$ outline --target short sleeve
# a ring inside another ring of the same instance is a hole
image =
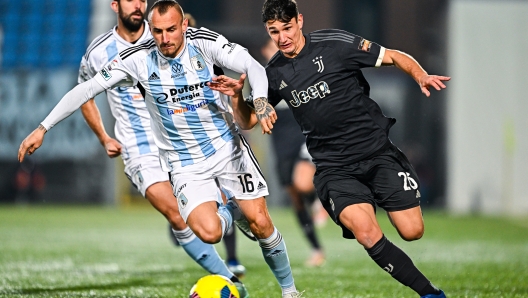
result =
[[[90,63],[89,59],[86,58],[86,56],[83,56],[81,60],[79,69],[78,78],[78,83],[82,83],[91,79],[97,72],[98,71],[94,69],[93,64],[94,63]]]
[[[266,74],[268,78],[268,101],[272,106],[276,106],[282,99],[278,92],[278,91],[275,87],[276,83],[275,85],[273,81],[274,76],[273,76],[271,68],[267,67],[266,70]]]
[[[341,58],[348,69],[355,70],[367,67],[380,67],[385,52],[385,48],[374,42],[348,32],[339,30],[338,34],[340,35],[341,44],[338,48]]]

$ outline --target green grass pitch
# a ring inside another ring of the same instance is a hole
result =
[[[188,297],[188,292],[195,281],[206,273],[188,258],[182,249],[173,247],[167,236],[167,227],[163,218],[151,208],[119,209],[115,208],[47,207],[16,207],[0,206],[0,297]],[[410,255],[417,266],[437,285],[444,289],[448,297],[528,297],[528,218],[483,217],[475,216],[456,217],[443,213],[425,212],[426,234],[421,240],[409,243],[402,241],[381,213],[379,217],[382,227],[388,237]],[[322,268],[312,269],[304,267],[304,260],[309,254],[309,250],[290,209],[272,209],[271,213],[275,223],[285,238],[297,286],[309,298],[323,297],[348,298],[371,297],[418,297],[413,291],[399,284],[373,262],[356,242],[341,238],[340,230],[331,222],[318,230],[328,257],[327,263]],[[274,278],[264,262],[257,244],[246,239],[238,232],[239,257],[248,270],[247,276],[243,279],[252,298],[280,297],[280,290]],[[217,250],[224,257],[224,245],[217,245]]]

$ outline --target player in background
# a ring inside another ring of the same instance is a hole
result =
[[[31,154],[41,146],[45,132],[70,115],[89,99],[106,90],[117,87],[138,86],[147,104],[155,142],[159,149],[162,169],[168,172],[174,195],[177,199],[180,215],[198,237],[206,243],[217,243],[229,229],[233,221],[257,238],[265,260],[280,285],[283,297],[299,297],[294,282],[284,240],[273,224],[268,212],[264,196],[268,194],[267,186],[259,167],[249,146],[238,132],[228,106],[210,86],[215,79],[214,66],[229,68],[236,72],[248,74],[257,107],[255,116],[260,122],[263,133],[270,133],[276,118],[273,108],[267,104],[267,82],[264,69],[241,46],[231,43],[224,37],[207,29],[189,28],[182,9],[176,0],[160,0],[155,2],[148,16],[149,25],[153,38],[121,52],[91,79],[78,85],[65,95],[48,116],[20,145],[18,157],[21,162],[26,154]],[[229,203],[225,207],[219,198],[219,188],[228,193]]]
[[[305,137],[296,124],[295,119],[289,110],[288,106],[285,101],[280,101],[275,107],[278,120],[274,125],[272,137],[272,143],[276,159],[276,169],[281,186],[285,189],[292,203],[296,217],[303,233],[310,245],[312,250],[310,257],[306,260],[305,265],[311,267],[318,267],[323,265],[325,261],[325,256],[316,233],[314,222],[309,208],[317,197],[313,183],[313,176],[315,172],[315,167],[306,148]],[[272,39],[269,38],[265,45],[261,48],[261,52],[267,63],[278,50]],[[326,214],[323,208],[319,209]]]

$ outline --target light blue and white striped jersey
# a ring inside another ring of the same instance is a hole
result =
[[[94,78],[106,89],[116,83],[116,78],[129,80],[124,84],[135,85],[139,82],[145,92],[145,98],[152,121],[152,128],[156,144],[159,148],[162,168],[168,172],[174,167],[181,167],[205,160],[237,135],[230,108],[226,100],[221,97],[219,93],[210,89],[206,84],[215,76],[214,71],[215,65],[241,72],[247,72],[236,59],[238,54],[246,49],[229,41],[223,36],[204,28],[188,28],[185,35],[184,48],[176,58],[166,58],[158,51],[153,39],[142,44],[123,51]],[[266,82],[263,90],[267,90],[267,80]]]
[[[151,129],[150,118],[144,98],[140,91],[135,85],[131,87],[116,87],[106,91],[107,98],[112,114],[116,121],[115,123],[114,132],[117,139],[123,146],[122,157],[125,161],[146,154],[158,154],[158,149],[155,143]],[[87,49],[86,53],[82,58],[79,73],[78,82],[81,83],[86,81],[95,76],[100,70],[117,56],[120,52],[133,46],[134,44],[128,42],[118,35],[115,27],[94,39]],[[135,44],[136,45],[140,44],[152,37],[147,22],[145,22],[145,29],[142,35]]]

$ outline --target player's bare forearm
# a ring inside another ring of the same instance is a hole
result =
[[[449,81],[450,77],[431,75],[429,75],[415,59],[409,55],[400,51],[392,50],[387,49],[384,57],[382,61],[382,65],[394,65],[406,73],[410,76],[417,82],[421,89],[422,93],[429,97],[430,95],[429,88],[432,87],[439,91],[442,89],[447,88],[443,82],[444,81]]]
[[[119,156],[121,153],[121,144],[116,140],[110,137],[105,130],[103,122],[98,108],[93,98],[84,103],[81,107],[82,114],[88,125],[97,137],[104,148],[108,156],[112,158]]]
[[[382,61],[383,65],[393,65],[397,67],[409,75],[418,83],[422,77],[427,75],[427,73],[414,58],[409,55],[405,53],[400,51],[387,49],[384,57]]]
[[[231,97],[232,99],[233,114],[235,121],[240,128],[244,130],[248,130],[253,128],[258,122],[257,116],[253,110],[247,105],[241,92],[237,92],[236,94]]]
[[[98,108],[93,98],[84,103],[81,107],[82,114],[86,122],[91,129],[97,137],[103,146],[105,142],[109,137],[104,127],[100,113]]]
[[[237,124],[241,129],[246,130],[253,128],[257,124],[258,120],[255,113],[246,103],[243,96],[242,91],[246,77],[246,74],[242,74],[238,80],[222,75],[212,79],[212,82],[208,83],[208,86],[213,90],[218,91],[226,95],[231,96],[232,105],[234,118]]]
[[[263,97],[260,97],[253,100],[253,102],[255,109],[255,113],[257,118],[261,125],[262,131],[264,133],[271,134],[271,130],[273,129],[273,124],[277,121],[277,117],[276,113],[274,109],[268,102],[267,98]]]

